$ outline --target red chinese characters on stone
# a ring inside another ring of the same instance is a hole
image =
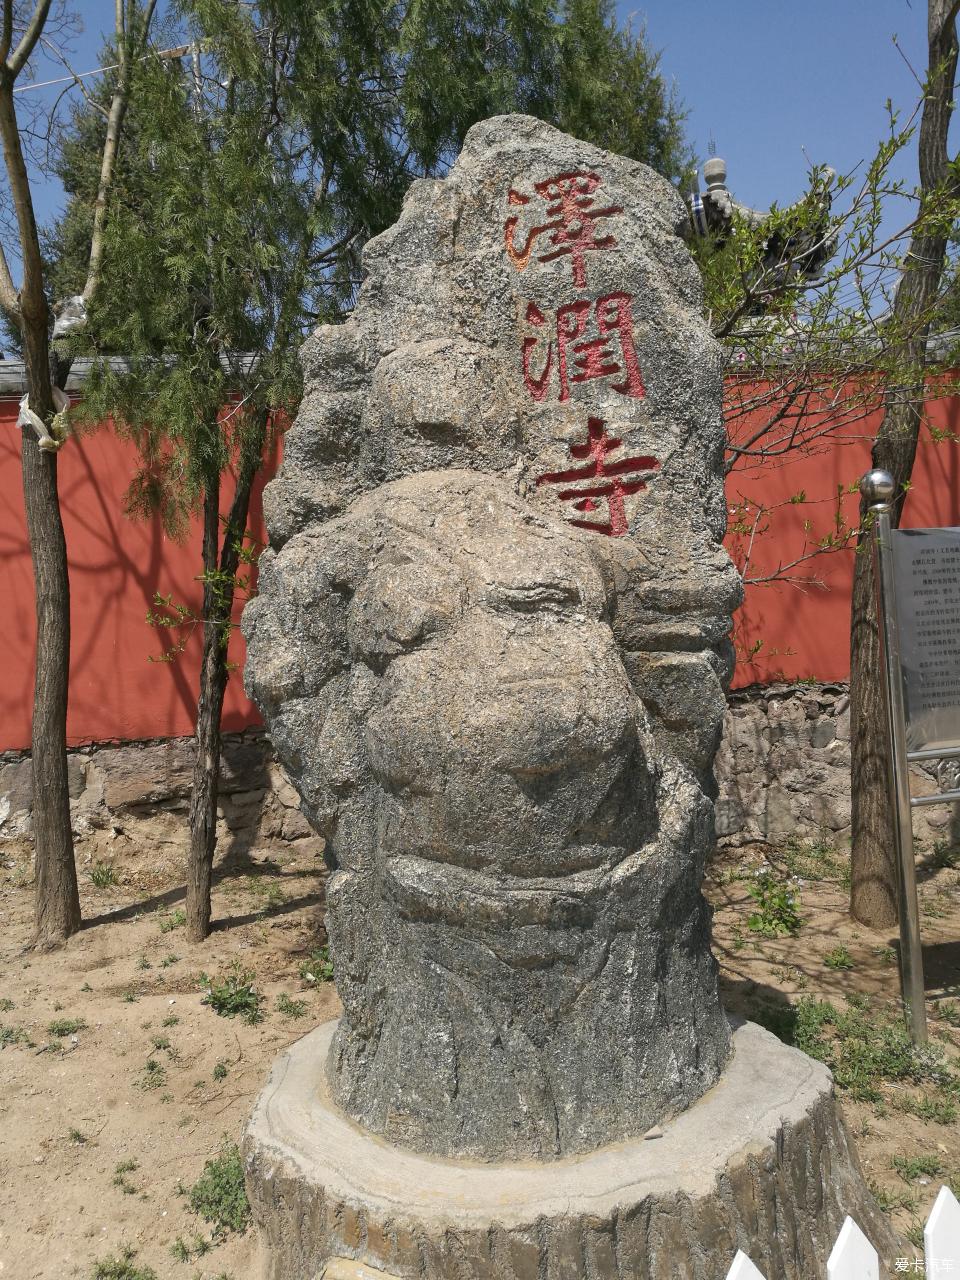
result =
[[[504,236],[507,253],[519,272],[525,269],[541,236],[547,235],[549,248],[537,255],[537,260],[544,263],[569,256],[574,284],[581,288],[586,286],[586,253],[592,251],[608,250],[617,244],[613,234],[598,235],[597,221],[623,212],[621,206],[594,207],[596,191],[602,180],[596,173],[574,170],[534,184],[534,191],[546,205],[546,221],[531,227],[521,247],[517,247],[516,234],[520,219],[519,214],[508,217],[504,226]],[[516,206],[527,206],[533,198],[511,188],[508,194],[509,204]]]
[[[588,421],[588,440],[583,444],[570,446],[571,457],[584,463],[561,471],[545,473],[537,478],[537,485],[547,484],[561,486],[556,493],[560,501],[571,504],[573,509],[586,517],[595,512],[601,513],[596,518],[571,518],[570,523],[582,528],[615,537],[624,536],[628,531],[625,498],[647,489],[646,481],[661,465],[653,456],[625,457],[612,462],[607,456],[622,445],[622,440],[607,434],[606,424],[603,419],[591,417]],[[606,518],[602,510],[606,504]]]
[[[645,390],[633,339],[632,298],[628,293],[614,292],[600,297],[594,302],[579,300],[561,306],[556,313],[555,329],[546,343],[546,355],[539,354],[539,367],[534,366],[542,340],[537,332],[524,338],[522,348],[524,378],[527,388],[534,400],[543,401],[547,395],[556,351],[560,402],[570,399],[570,386],[596,379],[618,377],[612,388],[625,396],[643,398]],[[546,325],[546,317],[535,303],[527,304],[526,323],[537,330]],[[586,336],[592,315],[596,336]]]

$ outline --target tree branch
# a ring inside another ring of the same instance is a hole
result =
[[[11,49],[13,28],[13,0],[3,0],[2,25],[2,32],[0,32],[0,62],[5,63]]]
[[[44,28],[52,0],[39,0],[24,34],[12,56],[8,57],[5,61],[5,65],[12,79],[16,78],[30,56]]]
[[[0,243],[0,306],[12,321],[19,324],[20,312],[16,288],[13,281],[3,246]]]

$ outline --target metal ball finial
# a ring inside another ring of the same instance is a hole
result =
[[[896,490],[896,483],[892,474],[885,470],[879,469],[872,469],[863,476],[860,482],[860,491],[864,498],[872,505],[889,504],[894,497]]]

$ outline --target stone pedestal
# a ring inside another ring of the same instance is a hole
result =
[[[435,1158],[391,1145],[363,1130],[333,1104],[324,1068],[335,1025],[331,1021],[304,1037],[277,1061],[245,1133],[247,1187],[264,1246],[267,1280],[379,1280],[717,1280],[723,1280],[737,1248],[743,1248],[768,1276],[781,1280],[812,1280],[825,1274],[826,1260],[846,1214],[852,1215],[871,1238],[891,1272],[899,1247],[866,1187],[836,1105],[829,1070],[752,1023],[734,1029],[732,1054],[718,1084],[683,1113],[662,1125],[662,1136],[613,1144],[582,1156],[553,1161],[486,1164]]]

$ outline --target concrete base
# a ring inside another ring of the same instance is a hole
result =
[[[323,1276],[415,1280],[723,1280],[738,1247],[744,1249],[765,1274],[778,1280],[812,1280],[825,1274],[826,1261],[846,1214],[852,1215],[875,1244],[891,1275],[899,1246],[869,1192],[836,1106],[829,1070],[752,1023],[740,1024],[734,1031],[734,1053],[719,1083],[684,1114],[664,1123],[662,1136],[611,1145],[584,1156],[545,1163],[484,1164],[436,1159],[389,1145],[361,1129],[330,1102],[324,1068],[335,1022],[318,1027],[279,1058],[249,1122],[244,1141],[248,1194],[262,1235],[267,1280],[318,1280]]]

